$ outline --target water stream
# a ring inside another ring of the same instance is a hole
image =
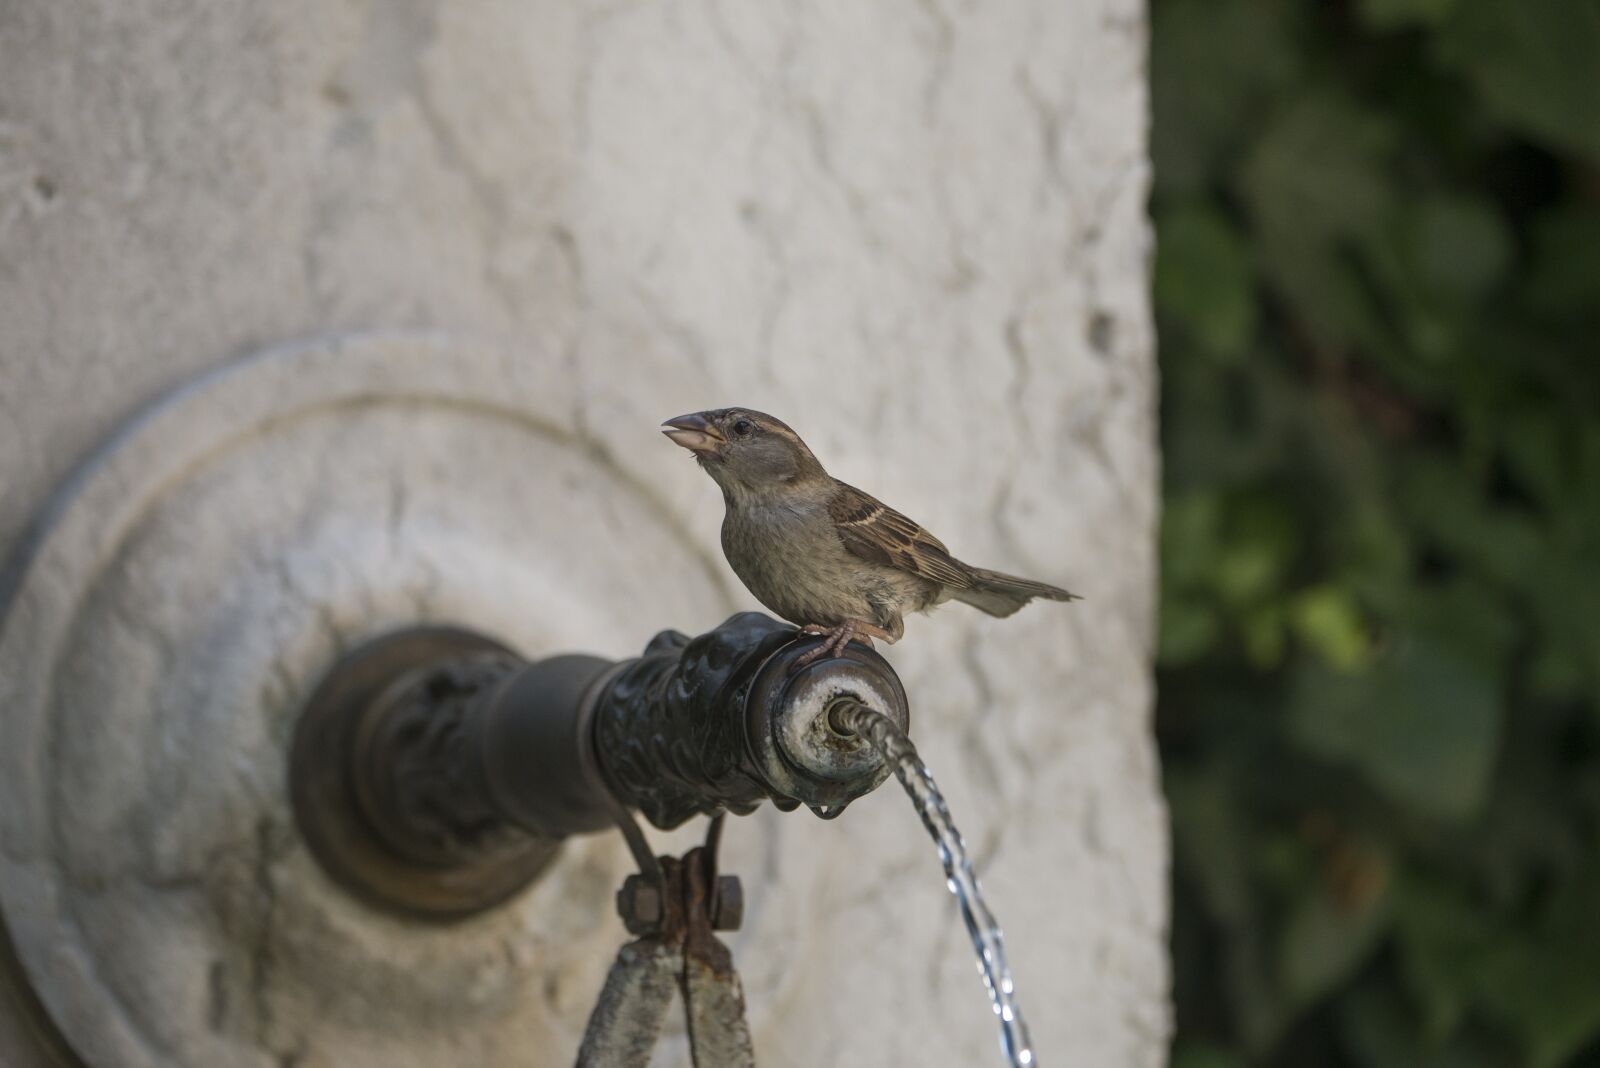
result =
[[[1000,1023],[1000,1047],[1013,1068],[1036,1065],[1028,1029],[1016,1001],[1001,929],[985,901],[964,842],[926,764],[920,758],[911,740],[886,716],[853,700],[844,700],[830,711],[830,723],[840,734],[855,734],[866,738],[889,765],[911,799],[936,846],[947,878],[947,887],[955,897],[978,959],[978,968]]]

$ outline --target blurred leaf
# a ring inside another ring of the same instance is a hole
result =
[[[1535,253],[1532,270],[1527,278],[1526,289],[1529,301],[1537,310],[1557,314],[1586,314],[1592,318],[1600,315],[1600,206],[1586,204],[1556,208],[1540,216],[1533,231]]]
[[[1582,696],[1588,677],[1585,667],[1568,649],[1553,645],[1547,645],[1535,651],[1529,674],[1531,685],[1538,694],[1549,699],[1567,701],[1578,699]]]
[[[1358,1062],[1372,1068],[1509,1068],[1512,1063],[1477,1042],[1458,1041],[1447,1044],[1431,1041],[1421,1034],[1397,992],[1382,985],[1375,984],[1352,993],[1340,1008],[1341,1035],[1355,1054]]]
[[[1462,657],[1425,634],[1414,634],[1390,649],[1364,674],[1337,673],[1314,663],[1303,664],[1297,673],[1289,723],[1294,737],[1309,751],[1329,759],[1351,763],[1399,803],[1442,818],[1462,818],[1475,812],[1484,802],[1500,730],[1496,677],[1492,666]]]
[[[1330,666],[1345,671],[1357,669],[1371,660],[1371,642],[1355,600],[1347,590],[1333,585],[1322,585],[1304,591],[1295,598],[1291,611],[1292,624],[1299,637],[1318,652]]]
[[[1251,495],[1232,500],[1225,518],[1225,536],[1215,565],[1214,586],[1224,602],[1239,605],[1251,603],[1280,588],[1299,542],[1296,518],[1281,501],[1263,495]]]
[[[1339,562],[1343,578],[1362,602],[1388,614],[1393,612],[1393,602],[1403,591],[1403,582],[1410,575],[1414,545],[1410,530],[1402,523],[1402,513],[1392,502],[1377,496],[1370,487],[1362,486],[1370,496],[1366,500],[1344,501],[1339,523],[1323,532],[1328,544],[1328,553]]]
[[[1256,667],[1267,668],[1275,666],[1282,662],[1287,642],[1284,611],[1277,603],[1253,607],[1243,614],[1241,620],[1241,632],[1246,655]]]
[[[1172,820],[1182,830],[1178,837],[1179,858],[1201,887],[1211,914],[1227,924],[1242,924],[1250,919],[1252,893],[1246,858],[1248,852],[1243,822],[1236,809],[1226,778],[1213,769],[1170,777],[1167,786]]]
[[[1466,73],[1497,117],[1555,145],[1585,154],[1592,160],[1600,160],[1600,46],[1600,0],[1461,0],[1456,16],[1444,27],[1438,43],[1441,59]]]
[[[1217,612],[1204,601],[1167,594],[1163,597],[1160,621],[1159,660],[1163,665],[1176,666],[1191,663],[1211,650],[1221,635],[1221,620]]]
[[[1220,161],[1242,144],[1255,117],[1295,75],[1301,52],[1290,43],[1299,14],[1292,5],[1272,0],[1169,0],[1153,9],[1151,72],[1155,118],[1152,141],[1157,183],[1165,192],[1200,187],[1217,171]]]
[[[1200,207],[1170,212],[1162,221],[1153,288],[1158,310],[1183,327],[1206,352],[1233,359],[1242,356],[1249,345],[1254,327],[1255,306],[1249,256],[1238,233],[1219,212]]]
[[[1481,297],[1505,275],[1511,257],[1511,240],[1505,224],[1487,201],[1480,197],[1446,195],[1429,198],[1422,203],[1415,216],[1414,253],[1419,272],[1433,290],[1464,301]]]
[[[1456,1030],[1473,999],[1476,969],[1483,956],[1495,923],[1469,901],[1459,888],[1439,881],[1414,876],[1400,882],[1397,893],[1397,923],[1403,970],[1410,988],[1422,1006],[1424,1032],[1437,1042]]]
[[[1168,500],[1165,505],[1161,530],[1163,573],[1168,585],[1184,589],[1191,589],[1209,584],[1211,571],[1221,550],[1223,502],[1220,492],[1210,491],[1191,493]]]
[[[1587,868],[1563,885],[1548,908],[1533,937],[1509,936],[1488,952],[1476,975],[1479,999],[1487,1011],[1517,1031],[1527,1045],[1530,1068],[1546,1068],[1560,1064],[1600,1032],[1600,908],[1600,861],[1592,857]]]
[[[1225,1049],[1216,1046],[1180,1041],[1174,1047],[1170,1068],[1244,1068],[1245,1063],[1241,1058]]]
[[[1531,602],[1537,616],[1537,630],[1543,652],[1565,665],[1564,673],[1591,686],[1600,683],[1600,628],[1595,627],[1595,620],[1600,617],[1600,571],[1595,567],[1596,551],[1594,545],[1582,543],[1548,550],[1530,559],[1528,570]],[[1600,694],[1591,694],[1592,701]]]
[[[1395,197],[1383,171],[1398,138],[1392,123],[1341,92],[1319,87],[1288,102],[1258,139],[1241,172],[1240,189],[1255,218],[1262,267],[1324,344],[1383,344],[1383,330],[1354,257],[1362,242],[1380,237],[1394,214]]]
[[[1367,109],[1350,96],[1321,87],[1289,100],[1262,134],[1244,168],[1243,187],[1268,237],[1297,238],[1315,242],[1370,234],[1388,219],[1394,195],[1383,173],[1383,160],[1396,144],[1397,132],[1385,116]]]
[[[1387,889],[1365,901],[1349,904],[1338,902],[1323,886],[1314,884],[1289,915],[1281,944],[1281,970],[1284,988],[1292,1004],[1303,1005],[1314,1001],[1332,987],[1344,980],[1371,955],[1388,926],[1389,915]]]
[[[1436,545],[1460,558],[1465,563],[1511,588],[1526,583],[1530,562],[1539,559],[1546,548],[1535,520],[1524,512],[1491,504],[1472,475],[1440,455],[1421,455],[1414,457],[1403,474],[1404,503],[1418,531]]]
[[[1215,585],[1225,601],[1241,605],[1267,593],[1281,576],[1286,559],[1283,544],[1266,538],[1239,540],[1228,545],[1216,562]]]
[[[1457,0],[1361,0],[1360,8],[1363,19],[1374,29],[1387,30],[1419,24],[1434,24],[1442,21],[1456,8]]]
[[[1508,464],[1525,490],[1547,508],[1559,508],[1572,480],[1567,471],[1560,425],[1542,412],[1522,408],[1503,412],[1501,418],[1502,447]],[[1595,267],[1600,271],[1600,258]],[[1595,238],[1600,242],[1600,231]]]

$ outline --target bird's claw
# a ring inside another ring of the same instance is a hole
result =
[[[798,657],[790,667],[791,674],[824,657],[839,655],[851,640],[860,641],[871,649],[871,639],[852,624],[846,623],[831,627],[814,624],[799,628],[802,634],[822,636],[824,640]]]

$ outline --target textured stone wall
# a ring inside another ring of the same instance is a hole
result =
[[[284,1066],[564,1063],[621,933],[608,889],[627,868],[621,843],[578,843],[554,874],[500,919],[471,931],[472,953],[499,963],[487,972],[402,925],[366,924],[345,968],[307,966],[305,943],[366,921],[318,882],[288,823],[277,771],[298,690],[342,643],[418,615],[480,625],[537,646],[634,653],[656,628],[713,626],[727,611],[756,606],[713,554],[722,505],[709,481],[652,429],[661,417],[738,402],[788,419],[838,475],[925,522],[964,559],[1057,582],[1085,594],[1074,606],[1036,605],[1004,623],[955,606],[910,623],[890,655],[911,693],[914,727],[980,863],[1045,1065],[1158,1065],[1167,1033],[1165,820],[1148,727],[1157,485],[1153,340],[1146,303],[1144,10],[1137,0],[556,3],[556,0],[19,1],[0,9],[0,548],[12,551],[56,484],[113,430],[159,395],[262,349],[310,341],[311,359],[260,389],[311,392],[338,350],[313,339],[352,335],[430,339],[359,345],[363,388],[388,389],[384,363],[453,413],[492,395],[512,414],[487,427],[384,410],[282,440],[251,430],[248,446],[212,463],[226,418],[174,422],[143,443],[156,465],[188,448],[209,459],[178,467],[108,544],[84,542],[95,618],[50,655],[91,639],[181,664],[195,625],[160,576],[176,551],[192,576],[255,573],[235,546],[288,501],[284,539],[419,494],[401,520],[388,513],[392,570],[346,566],[359,536],[317,535],[302,559],[220,607],[214,636],[270,617],[295,652],[260,691],[262,729],[194,752],[243,767],[250,789],[212,811],[219,845],[165,840],[161,811],[133,806],[130,825],[73,817],[52,824],[151,843],[127,864],[65,878],[61,894],[126,903],[117,925],[200,924],[218,942],[252,940],[239,958],[116,959],[142,942],[93,932],[89,984],[124,999],[123,1011],[170,1014],[130,1038],[84,1023],[106,1062]],[[763,1066],[997,1063],[991,1020],[933,854],[905,801],[889,786],[839,820],[766,812],[729,828],[727,866],[744,874],[753,906],[736,937]],[[39,699],[50,716],[122,741],[144,723],[133,697],[98,719],[66,685]],[[14,998],[0,998],[0,1064],[47,1064]],[[360,463],[332,482],[354,488],[326,505],[313,494],[317,454],[330,466],[357,444]],[[11,873],[41,864],[27,833],[0,824],[0,855]],[[429,508],[449,508],[473,477],[471,523],[445,534]],[[431,592],[384,587],[410,567],[447,573]],[[630,554],[630,563],[566,568],[563,553]],[[588,539],[539,518],[612,525]],[[470,1012],[440,1007],[471,986]]]

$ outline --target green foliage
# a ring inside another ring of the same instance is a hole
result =
[[[1166,472],[1159,720],[1175,840],[1174,944],[1180,1068],[1600,1066],[1600,0],[1153,0],[1155,295],[1162,336]]]

